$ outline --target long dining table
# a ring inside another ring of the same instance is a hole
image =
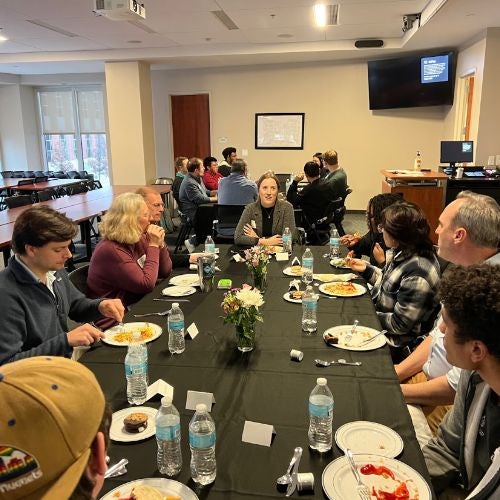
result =
[[[215,289],[207,293],[199,291],[180,302],[187,326],[194,322],[200,332],[193,340],[187,339],[185,353],[170,356],[167,346],[168,338],[165,315],[136,319],[133,314],[161,312],[171,308],[172,302],[153,300],[162,297],[162,290],[168,286],[168,280],[161,281],[153,291],[131,307],[125,318],[126,322],[147,320],[160,326],[164,333],[149,344],[149,383],[162,379],[174,387],[174,402],[181,416],[183,467],[176,479],[194,489],[189,466],[188,426],[194,411],[185,409],[188,390],[213,393],[215,400],[211,413],[217,428],[216,456],[217,460],[217,477],[212,485],[196,491],[200,498],[247,500],[259,498],[280,498],[286,496],[276,488],[276,478],[283,474],[297,445],[304,449],[299,472],[313,472],[315,479],[314,492],[308,496],[324,498],[321,475],[326,465],[343,454],[334,441],[332,450],[322,455],[308,448],[308,397],[318,377],[326,377],[334,397],[333,432],[347,422],[363,420],[381,423],[395,430],[404,441],[404,449],[398,459],[414,468],[430,483],[427,471],[396,376],[387,346],[366,352],[355,352],[327,346],[321,335],[327,328],[338,325],[351,325],[356,318],[362,326],[380,329],[379,323],[369,293],[356,297],[328,299],[323,297],[318,302],[318,332],[307,336],[301,329],[302,305],[285,301],[283,297],[292,278],[282,273],[291,261],[277,262],[273,258],[268,267],[268,287],[264,294],[263,323],[256,323],[256,349],[245,354],[237,350],[234,325],[223,325],[221,305],[225,290]],[[96,375],[114,412],[128,407],[124,369],[125,347],[108,345],[102,342],[84,354],[81,360]],[[154,436],[134,443],[111,442],[108,452],[112,464],[123,458],[128,458],[128,473],[106,480],[101,495],[127,482],[142,478],[161,477],[156,464],[156,441]],[[221,278],[231,278],[233,287],[252,282],[246,266],[231,259],[235,246],[220,245],[216,282]],[[273,425],[275,433],[270,447],[241,442],[245,420]],[[333,268],[325,256],[326,247],[311,247],[315,258],[314,270],[320,273],[344,273],[348,271]],[[318,367],[313,361],[317,358],[329,360],[343,358],[349,361],[361,361],[363,366],[342,366]],[[291,348],[305,353],[301,363],[290,359]],[[160,402],[157,395],[144,405],[159,409]],[[296,246],[292,254],[300,258],[305,247]],[[187,273],[186,269],[175,269],[173,275]],[[358,498],[354,490],[351,499]]]

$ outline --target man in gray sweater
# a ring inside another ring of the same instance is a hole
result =
[[[28,208],[17,218],[12,235],[12,245],[15,255],[10,259],[6,269],[0,272],[0,296],[2,300],[3,311],[0,317],[0,364],[23,358],[42,355],[52,355],[71,356],[73,347],[91,345],[103,336],[102,332],[89,324],[84,324],[68,332],[67,321],[68,317],[77,322],[92,321],[103,317],[110,317],[121,323],[124,313],[124,308],[120,300],[115,299],[101,300],[92,300],[85,297],[70,281],[63,265],[71,255],[68,247],[77,230],[73,222],[64,215],[45,206]]]

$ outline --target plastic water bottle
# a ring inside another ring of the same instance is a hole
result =
[[[416,156],[414,160],[414,168],[412,168],[416,171],[420,171],[422,166],[422,159],[420,151],[416,151]]]
[[[211,236],[209,235],[208,235],[205,241],[205,253],[215,254],[215,244]]]
[[[288,253],[291,254],[292,250],[292,235],[290,229],[286,227],[282,235],[282,237],[283,251]]]
[[[332,428],[334,401],[331,391],[328,387],[326,378],[317,378],[317,384],[309,396],[309,410],[310,422],[308,434],[310,447],[320,452],[325,452],[331,449],[332,445]]]
[[[146,367],[148,367],[148,350],[147,343],[139,340],[137,344],[138,349],[143,360],[143,363],[145,363]],[[146,368],[146,386],[149,386],[149,376],[148,371]]]
[[[340,253],[340,241],[338,232],[336,228],[335,228],[331,230],[329,243],[330,251],[330,258],[338,258]]]
[[[168,328],[168,348],[171,354],[179,354],[185,351],[184,326],[184,316],[180,308],[178,303],[173,303],[167,320]]]
[[[317,302],[318,298],[314,292],[310,284],[306,289],[302,297],[302,309],[303,313],[302,318],[302,329],[304,332],[311,333],[317,331],[317,319],[316,315],[317,311]]]
[[[216,477],[216,461],[215,452],[216,434],[215,425],[213,420],[208,412],[205,404],[197,404],[196,411],[189,425],[189,441],[191,452],[191,463],[190,461],[191,474],[193,481],[201,485],[206,485],[212,483]]]
[[[161,401],[161,406],[156,416],[155,422],[156,428],[157,450],[157,463],[159,472],[168,476],[173,476],[179,473],[182,468],[182,457],[180,443],[181,439],[180,422],[179,413],[173,404],[171,396],[164,396]]]
[[[302,281],[306,284],[310,284],[313,280],[313,270],[314,260],[313,255],[310,249],[306,248],[302,258]]]
[[[146,401],[147,393],[147,361],[145,361],[143,352],[140,346],[140,332],[134,332],[132,341],[129,345],[125,360],[125,371],[127,382],[127,399],[130,404],[141,405]]]

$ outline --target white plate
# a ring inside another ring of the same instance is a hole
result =
[[[129,332],[139,331],[146,326],[149,326],[153,331],[153,336],[145,341],[146,343],[150,342],[154,340],[159,337],[162,333],[162,329],[159,325],[149,322],[132,322],[126,323],[123,326],[117,325],[109,329],[104,332],[105,336],[102,340],[105,343],[115,346],[127,347],[129,344],[129,342],[119,342],[114,340],[114,336],[124,331]]]
[[[431,500],[431,491],[429,486],[418,472],[404,463],[394,459],[372,454],[355,454],[353,458],[358,469],[367,464],[372,464],[376,466],[386,466],[393,472],[396,480],[400,482],[405,481],[410,494],[411,499],[418,498],[418,500]],[[358,497],[356,488],[357,484],[346,457],[340,457],[327,465],[323,472],[322,479],[323,488],[328,498],[332,500],[352,500]],[[377,475],[367,475],[359,473],[363,482],[371,490],[373,486],[377,489],[383,488],[387,491],[394,491],[399,484],[391,478],[387,479]]]
[[[299,274],[292,272],[292,266],[289,266],[283,269],[283,274],[284,274],[288,276],[296,277],[300,278],[302,275],[302,266]]]
[[[169,283],[173,285],[188,286],[199,286],[199,282],[200,280],[198,274],[184,274],[172,277],[169,281]]]
[[[327,289],[328,286],[334,284],[339,285],[343,283],[339,282],[330,282],[328,283],[324,283],[319,286],[319,291],[323,292],[324,294],[332,296],[345,297],[354,297],[363,295],[367,291],[365,287],[356,283],[350,283],[355,287],[356,291],[350,294],[341,294],[332,292]]]
[[[143,484],[157,489],[165,496],[171,495],[180,497],[183,500],[198,500],[198,496],[187,486],[177,481],[164,478],[147,478],[129,482],[115,488],[102,497],[101,500],[116,500],[120,498],[129,498],[132,490],[136,486]]]
[[[143,406],[131,407],[123,409],[113,413],[109,436],[111,440],[121,442],[132,442],[146,439],[154,435],[156,430],[155,423],[156,414],[158,410],[154,408]],[[143,432],[133,433],[126,431],[123,421],[129,414],[137,412],[147,414],[149,418],[147,427]]]
[[[292,303],[301,304],[302,302],[302,300],[300,299],[295,299],[290,297],[290,292],[286,292],[283,296],[283,298],[287,301]]]
[[[322,334],[325,341],[328,334],[332,334],[337,337],[339,340],[338,344],[334,344],[328,343],[328,345],[351,351],[370,351],[381,347],[385,345],[387,341],[386,337],[383,335],[379,335],[370,342],[368,342],[362,346],[357,347],[358,345],[379,333],[379,331],[374,329],[358,325],[354,334],[350,342],[347,344],[344,340],[345,335],[351,331],[353,325],[342,325],[340,326],[332,327],[328,329]]]
[[[331,265],[337,268],[346,269],[350,269],[350,267],[345,264],[345,258],[335,258],[330,260],[330,265]]]
[[[272,245],[266,245],[265,247],[268,252],[272,254],[283,252],[283,248],[282,246]]]
[[[384,425],[378,423],[366,421],[353,421],[343,425],[335,432],[335,440],[337,444],[344,452],[348,447],[354,454],[366,452],[370,452],[393,459],[403,451],[403,440],[394,430]]]
[[[174,297],[180,297],[190,295],[196,293],[196,289],[194,287],[190,286],[185,286],[175,285],[163,289],[162,291],[162,295]]]

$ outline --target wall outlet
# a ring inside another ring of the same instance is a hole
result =
[[[495,162],[496,166],[500,166],[500,154],[497,154],[496,156],[496,160]]]
[[[494,166],[495,164],[495,156],[493,155],[489,156],[488,155],[487,165],[490,166]]]

